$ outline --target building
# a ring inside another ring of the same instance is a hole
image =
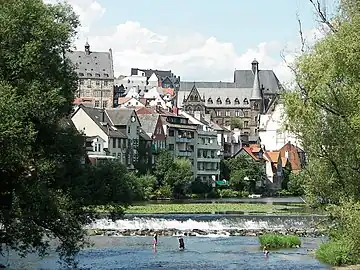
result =
[[[196,177],[205,182],[216,184],[214,183],[220,179],[220,160],[222,156],[222,140],[218,140],[218,133],[216,129],[213,129],[205,119],[201,119],[200,115],[192,116],[185,112],[181,111],[179,114],[189,119],[190,122],[197,125],[197,142],[195,146],[196,155],[193,161],[197,164]]]
[[[151,140],[141,128],[140,122],[135,111],[132,109],[118,108],[106,109],[92,108],[80,105],[72,116],[72,120],[77,129],[85,134],[85,135],[90,141],[94,151],[90,151],[93,156],[89,155],[89,157],[98,158],[106,158],[108,155],[118,159],[130,169],[135,169],[136,164],[144,161],[139,158],[139,150],[142,146],[148,149],[141,149],[141,153],[146,153],[147,157],[141,156],[151,164],[151,157],[149,157],[149,151],[151,154]]]
[[[141,124],[142,129],[152,140],[152,161],[151,161],[153,168],[155,165],[157,155],[161,152],[160,151],[167,149],[166,148],[166,135],[164,131],[162,120],[160,114],[155,113],[147,114],[143,114],[141,113],[142,109],[140,109],[137,113],[139,119]]]
[[[259,135],[261,143],[266,150],[274,151],[279,149],[283,146],[288,142],[301,147],[300,141],[298,140],[297,136],[286,129],[284,106],[280,99],[279,102],[275,105],[273,110],[266,114],[260,115],[259,131]]]
[[[275,74],[272,70],[260,70],[258,61],[254,60],[251,64],[251,70],[235,70],[234,75],[234,82],[197,82],[193,83],[187,82],[181,82],[180,86],[180,90],[177,97],[179,107],[181,107],[187,112],[191,114],[197,111],[204,115],[210,113],[211,120],[230,129],[237,127],[241,129],[242,135],[248,135],[249,144],[258,142],[258,135],[259,117],[261,114],[268,113],[272,106],[277,99],[282,88]],[[233,119],[240,119],[240,121]]]
[[[86,42],[84,51],[74,51],[67,54],[67,57],[72,61],[76,68],[76,72],[79,78],[78,84],[77,97],[81,99],[85,99],[92,107],[99,108],[109,108],[113,107],[114,85],[113,57],[111,48],[108,52],[95,52],[91,51],[90,44]]]

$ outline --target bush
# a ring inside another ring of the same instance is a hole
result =
[[[331,241],[324,243],[320,245],[319,249],[317,249],[315,254],[317,259],[321,262],[335,266],[339,266],[356,264],[360,263],[360,258],[351,256],[353,249],[352,245],[348,241],[344,240],[331,240]]]
[[[208,193],[206,194],[206,198],[213,199],[218,198],[220,197],[219,193],[217,189],[213,189]]]
[[[237,197],[239,196],[239,192],[235,191],[231,189],[222,189],[218,191],[220,192],[219,193],[220,197],[225,198],[232,198]]]
[[[270,249],[293,248],[302,246],[301,245],[301,241],[299,237],[298,236],[290,235],[267,234],[266,234],[259,236],[259,240],[262,247],[266,246],[269,250]]]
[[[158,198],[171,198],[172,196],[172,190],[171,186],[170,186],[166,184],[162,186],[157,189],[154,193],[155,197]]]
[[[212,187],[210,183],[202,181],[201,179],[197,178],[191,183],[191,184],[190,188],[192,193],[197,194],[205,194],[211,191]]]

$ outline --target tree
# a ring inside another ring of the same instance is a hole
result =
[[[284,169],[283,167],[283,179],[281,184],[281,188],[285,190],[288,190],[288,183],[289,183],[292,172],[291,168],[291,164],[292,163],[288,162],[285,167]]]
[[[296,196],[300,196],[304,195],[305,191],[306,179],[306,172],[304,171],[297,173],[291,173],[289,176],[289,180],[287,184],[287,190],[292,194]]]
[[[234,117],[233,116],[230,120],[230,124],[232,129],[236,128],[241,129],[243,128],[243,121],[241,119]]]
[[[166,150],[162,150],[159,154],[156,159],[156,164],[155,171],[154,173],[158,181],[158,186],[161,186],[164,182],[165,175],[166,173],[172,165],[174,161],[174,157],[172,153],[170,151]]]
[[[310,179],[307,183],[308,199],[315,204],[320,201],[330,201],[337,204],[345,197],[356,200],[360,200],[360,187],[359,183],[360,175],[360,94],[360,45],[356,38],[360,33],[360,16],[359,11],[360,1],[341,1],[339,13],[330,21],[324,16],[319,17],[325,22],[329,29],[324,38],[317,42],[312,48],[297,59],[294,69],[298,86],[296,91],[285,94],[285,109],[290,129],[298,135],[304,145],[304,149],[308,156],[307,174]]]
[[[68,5],[46,5],[40,0],[9,0],[0,2],[0,177],[0,224],[0,252],[5,245],[18,251],[23,255],[36,249],[42,256],[50,245],[47,239],[56,238],[61,242],[57,250],[64,261],[72,264],[77,253],[86,243],[84,225],[91,221],[88,217],[84,206],[98,202],[107,202],[106,198],[110,198],[110,202],[121,202],[117,195],[122,194],[129,200],[128,194],[113,185],[104,185],[94,180],[100,180],[105,169],[99,168],[90,171],[91,179],[88,183],[83,175],[86,169],[81,162],[84,156],[84,141],[82,136],[77,132],[68,119],[77,86],[77,77],[72,63],[67,59],[66,54],[70,50],[79,22],[77,17]],[[83,190],[89,189],[96,194],[95,202]],[[112,170],[108,175],[113,183],[118,184]],[[105,191],[106,195],[102,194],[100,190]]]
[[[173,162],[171,166],[165,175],[165,180],[166,182],[172,189],[173,194],[175,197],[184,196],[187,192],[193,179],[192,165],[189,159],[180,158],[176,158]]]
[[[264,164],[242,155],[240,155],[235,158],[232,158],[224,161],[226,165],[230,171],[230,184],[232,188],[238,191],[242,191],[245,189],[250,192],[254,192],[254,184],[259,181],[263,181],[266,176],[265,171]]]

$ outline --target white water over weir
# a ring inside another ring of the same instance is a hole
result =
[[[236,217],[212,219],[211,220],[197,219],[196,217],[183,219],[172,218],[150,217],[137,217],[121,219],[114,221],[107,219],[98,219],[86,228],[93,231],[97,230],[106,231],[115,231],[119,233],[126,232],[126,235],[146,235],[150,232],[155,231],[168,234],[174,232],[178,233],[200,231],[204,234],[209,234],[219,232],[231,232],[243,234],[256,232],[260,231],[265,232],[272,231],[293,232],[307,234],[307,232],[315,233],[315,224],[319,220],[309,216],[303,217],[304,216],[285,217],[273,216],[269,217],[265,216],[258,217],[246,216]]]

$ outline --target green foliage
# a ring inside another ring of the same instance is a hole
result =
[[[221,198],[234,198],[239,196],[239,192],[231,189],[220,189],[219,192]]]
[[[162,150],[156,158],[156,165],[154,173],[157,178],[158,182],[159,187],[160,186],[163,184],[164,184],[165,175],[169,169],[172,165],[174,160],[174,157],[171,152],[166,150]]]
[[[252,193],[255,192],[255,183],[258,181],[262,181],[266,178],[264,164],[260,162],[257,162],[243,155],[239,155],[238,157],[225,160],[225,164],[230,171],[230,184],[233,189],[239,191],[243,191],[244,189]],[[249,180],[245,180],[246,176]]]
[[[154,192],[154,193],[157,198],[171,198],[173,194],[172,193],[172,189],[170,185],[166,184],[165,184],[161,186]]]
[[[263,247],[265,246],[269,249],[294,248],[302,246],[301,245],[301,241],[299,237],[298,236],[290,235],[269,234],[259,235],[259,240],[262,248]]]
[[[308,169],[310,180],[307,184],[308,195],[314,203],[319,197],[324,201],[330,201],[337,204],[344,197],[360,200],[360,186],[358,180],[360,176],[360,112],[360,45],[356,38],[360,33],[360,18],[358,1],[341,1],[340,8],[340,14],[334,18],[334,31],[327,34],[324,38],[317,42],[313,48],[298,58],[295,65],[296,79],[300,87],[296,91],[287,93],[285,97],[285,111],[288,119],[287,123],[290,129],[297,133],[303,144],[308,157],[309,164]]]
[[[173,162],[171,166],[168,170],[165,175],[165,180],[168,185],[172,187],[172,192],[175,197],[184,196],[185,196],[190,186],[193,179],[192,165],[189,159],[180,158],[176,158]]]
[[[323,263],[328,264],[335,266],[351,265],[360,264],[360,258],[352,255],[352,251],[353,247],[351,243],[347,242],[344,238],[340,240],[331,240],[320,245],[320,247],[316,250],[315,255],[318,260]]]
[[[137,188],[139,189],[138,196],[137,200],[147,200],[151,198],[154,193],[155,188],[156,186],[157,180],[155,176],[148,173],[149,174],[142,175],[138,177],[134,176],[132,177],[136,177],[136,181],[139,187]]]
[[[273,212],[274,213],[289,213],[285,210],[287,209],[291,210],[291,208],[287,208],[281,205],[261,204],[235,203],[197,203],[185,204],[165,203],[163,204],[157,204],[135,205],[131,206],[126,209],[126,213],[139,214],[171,213],[206,213],[238,211],[238,212],[257,213]]]
[[[359,183],[360,175],[360,79],[360,44],[356,37],[360,35],[360,1],[345,0],[340,2],[340,9],[330,23],[330,31],[308,51],[298,58],[295,65],[296,79],[299,86],[298,90],[285,94],[285,111],[289,128],[298,135],[301,140],[308,157],[308,164],[305,176],[304,186],[308,202],[314,206],[325,203],[330,203],[337,205],[329,208],[333,224],[329,232],[330,242],[322,245],[317,253],[318,258],[327,263],[341,265],[339,264],[358,263],[360,256],[360,237],[358,230],[360,225],[359,216],[359,203],[354,203],[360,201],[360,187]],[[298,187],[302,185],[296,184],[293,186]]]
[[[240,118],[236,118],[234,117],[230,119],[230,121],[231,129],[238,128],[238,129],[242,129],[243,127],[243,122]]]
[[[305,192],[304,187],[305,189],[306,179],[306,171],[302,170],[304,171],[302,171],[298,173],[291,173],[289,176],[289,181],[287,185],[287,189],[289,192],[291,194],[295,196],[300,196],[304,195]]]
[[[191,183],[190,189],[192,193],[197,194],[205,194],[211,191],[212,187],[212,185],[210,183],[202,181],[201,179],[197,178]]]
[[[287,190],[288,188],[288,184],[290,180],[290,175],[291,177],[292,170],[290,162],[288,162],[283,170],[283,180],[281,184],[281,188]]]

